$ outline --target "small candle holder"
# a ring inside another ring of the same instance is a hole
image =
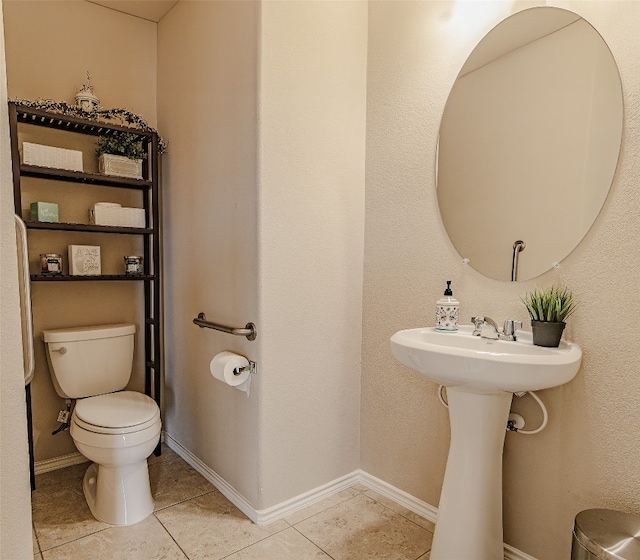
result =
[[[63,264],[62,255],[58,254],[40,254],[41,270],[41,274],[52,275],[58,275],[63,273]]]
[[[124,256],[124,267],[126,276],[140,276],[144,274],[143,263],[143,256]]]

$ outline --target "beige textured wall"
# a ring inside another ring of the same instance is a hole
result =
[[[601,214],[583,242],[564,260],[560,268],[530,282],[514,284],[487,279],[463,263],[446,236],[438,211],[434,183],[435,149],[440,119],[449,90],[462,64],[479,39],[502,18],[535,2],[510,3],[504,2],[463,3],[459,2],[371,2],[369,20],[367,180],[361,430],[361,468],[432,504],[437,506],[448,448],[449,428],[446,410],[438,403],[435,385],[396,363],[391,356],[388,339],[397,329],[433,324],[434,307],[447,279],[451,279],[464,321],[476,313],[489,315],[500,321],[508,317],[525,320],[527,315],[517,298],[535,285],[560,279],[580,293],[581,308],[569,322],[566,335],[584,348],[583,364],[577,377],[567,386],[539,393],[551,412],[549,425],[539,436],[507,434],[504,457],[505,542],[543,560],[565,560],[569,554],[573,516],[589,507],[611,507],[640,514],[640,406],[640,379],[637,358],[640,351],[640,302],[637,295],[640,260],[637,186],[640,175],[640,164],[635,154],[640,135],[640,114],[635,96],[640,68],[637,29],[640,22],[640,8],[635,2],[548,2],[581,14],[603,35],[619,65],[625,97],[624,137],[618,170]],[[512,409],[523,413],[533,427],[540,417],[532,403],[517,399]],[[464,19],[464,8],[480,10],[472,17]]]
[[[47,98],[72,103],[75,94],[86,78],[87,69],[91,72],[93,85],[103,107],[125,107],[140,114],[153,126],[156,120],[156,24],[86,2],[72,1],[28,1],[4,0],[7,68],[9,97],[26,99]],[[36,370],[32,386],[35,459],[41,461],[77,451],[67,431],[54,437],[50,434],[57,426],[57,413],[65,404],[54,391],[47,366],[41,335],[42,329],[116,322],[134,322],[138,327],[137,348],[141,348],[142,308],[140,304],[143,292],[142,283],[69,283],[53,284],[33,284],[32,296],[34,311]],[[89,188],[79,185],[67,185],[61,190],[59,182],[31,179],[23,179],[23,209],[28,208],[29,202],[39,200],[59,202],[61,221],[88,222],[88,207],[98,201],[113,201],[125,205],[142,206],[140,193],[103,187]],[[142,249],[141,240],[130,236],[108,236],[93,234],[34,231],[29,236],[31,270],[37,272],[39,252],[65,253],[68,244],[92,244],[102,246],[102,265],[104,273],[120,273],[124,254],[139,254]],[[84,150],[85,170],[95,168],[93,149],[83,138],[22,126],[21,139]],[[143,354],[138,350],[131,389],[143,389]]]
[[[257,317],[257,213],[256,161],[258,2],[197,2],[182,1],[159,24],[158,114],[160,127],[171,142],[164,168],[166,371],[166,407],[165,428],[168,434],[221,476],[251,503],[258,504],[258,412],[263,371],[255,378],[250,397],[216,380],[209,374],[209,362],[218,351],[234,351],[260,363],[258,342],[208,329],[200,329],[191,322],[202,310],[210,321],[240,327],[251,321],[257,323],[260,338],[264,335]]]
[[[261,373],[260,400],[261,503],[265,508],[331,481],[359,467],[359,404],[363,243],[367,11],[365,2],[305,2],[269,1],[262,4],[260,73],[259,186],[259,277]]]
[[[358,467],[358,415],[363,219],[366,36],[366,5],[354,3],[294,3],[180,2],[159,24],[159,121],[174,145],[166,162],[167,302],[167,432],[220,475],[258,509],[264,509],[353,471]],[[220,350],[234,350],[259,362],[250,399],[210,378],[207,362]],[[253,319],[260,334],[255,342],[193,327],[190,320],[203,310],[211,320],[240,326]]]
[[[77,91],[85,81],[87,70],[91,73],[93,86],[103,108],[124,107],[143,116],[154,127],[156,122],[156,24],[87,2],[76,0],[3,0],[5,8],[5,28],[9,97],[32,99],[39,97],[72,102]]]
[[[18,560],[27,560],[33,558],[26,418],[21,331],[17,278],[16,243],[13,215],[11,169],[7,113],[3,110],[0,114],[0,340],[0,557]],[[6,106],[7,98],[2,6],[0,3],[0,106]]]

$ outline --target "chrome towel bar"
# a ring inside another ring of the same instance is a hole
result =
[[[222,325],[207,321],[204,312],[200,312],[197,317],[193,319],[193,323],[202,328],[208,328],[234,335],[240,336],[244,336],[249,340],[255,340],[257,334],[257,330],[254,323],[250,322],[246,324],[245,328],[235,328]]]

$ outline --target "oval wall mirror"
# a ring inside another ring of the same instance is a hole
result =
[[[578,244],[595,221],[610,188],[619,155],[623,121],[622,88],[616,63],[604,40],[591,25],[575,13],[560,8],[540,7],[525,10],[509,17],[492,29],[475,48],[460,71],[447,101],[441,124],[437,160],[437,197],[444,225],[456,249],[476,270],[490,278],[507,281],[512,279],[513,255],[517,255],[517,280],[527,280],[540,275],[565,258]],[[524,242],[522,251],[513,246],[518,240]]]

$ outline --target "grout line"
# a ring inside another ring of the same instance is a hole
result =
[[[167,528],[162,522],[155,514],[155,510],[152,514],[160,524],[163,529],[169,536],[171,540],[175,543],[178,548],[182,553],[187,560],[191,560],[187,553],[186,552],[180,545]]]
[[[294,526],[293,525],[293,529],[297,531],[297,532],[314,546],[320,550],[325,554],[332,560],[337,560],[337,559],[324,549],[312,540],[306,535],[304,534]]]
[[[207,491],[185,498],[164,506],[155,508],[154,509],[153,513],[160,512],[172,507],[176,506],[203,496],[213,493],[217,491],[215,487],[211,490]]]
[[[283,532],[291,528],[291,525],[264,537],[252,543],[242,547],[222,557],[217,560],[223,560],[230,557],[239,552],[257,544]],[[252,523],[251,520],[247,519]]]
[[[356,489],[351,485],[344,490],[353,489],[358,493],[353,496],[349,496],[323,509],[311,514],[307,517],[300,519],[294,523],[289,523],[292,527],[317,515],[326,511],[355,498],[360,495],[364,495],[364,492]],[[312,507],[338,495],[339,491],[338,493],[332,495],[324,498],[306,507],[311,509]],[[288,515],[287,517],[290,517],[304,511],[306,508],[301,509]],[[283,517],[282,519],[287,520]]]
[[[34,552],[34,555],[42,552],[40,546],[39,542],[35,528],[35,526],[32,520],[32,535],[35,542],[37,548],[37,552]]]
[[[98,534],[111,528],[113,526],[109,526],[104,528],[84,534],[76,538],[70,540],[45,549],[41,548],[41,552],[44,557],[44,552],[48,552],[61,547],[80,540],[86,537]]]
[[[380,501],[373,496],[369,496],[365,494],[364,495],[368,498],[383,506],[388,509],[392,512],[402,517],[413,524],[422,529],[432,534],[433,536],[434,532],[427,528],[417,523],[406,515],[401,512],[395,510],[386,504]],[[380,496],[383,497],[382,495],[378,493],[374,490],[371,490]],[[411,512],[415,515],[419,515],[417,513]],[[430,549],[424,552],[424,554],[430,550]],[[399,504],[396,504],[402,507],[404,507]]]

